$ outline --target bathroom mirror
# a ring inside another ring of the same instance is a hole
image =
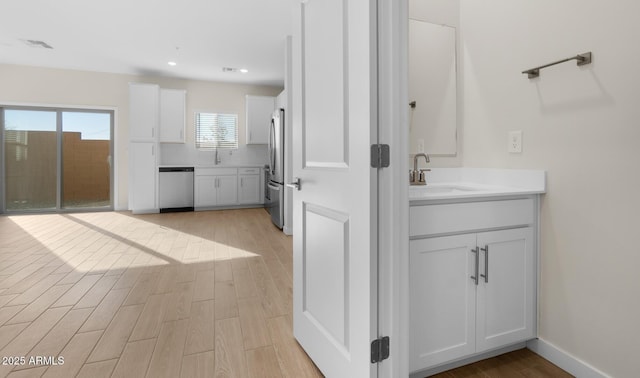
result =
[[[435,24],[414,19],[409,19],[409,92],[410,154],[424,152],[431,155],[455,155],[457,144],[456,138],[457,132],[456,33],[455,27]]]

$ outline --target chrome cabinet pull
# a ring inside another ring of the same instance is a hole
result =
[[[486,272],[480,276],[483,277],[485,281],[485,283],[488,283],[488,277],[489,257],[489,250],[488,245],[485,245],[485,248],[480,248],[480,250],[485,252],[485,263],[484,272]]]
[[[475,254],[475,276],[470,276],[470,277],[473,281],[474,279],[475,285],[478,285],[479,279],[478,275],[479,265],[479,249],[477,246],[476,248],[471,250],[471,252]]]

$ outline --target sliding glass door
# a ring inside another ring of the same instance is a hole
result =
[[[5,197],[6,211],[24,211],[37,209],[50,210],[57,208],[57,115],[56,111],[5,109],[4,115]]]
[[[62,207],[67,209],[76,208],[94,208],[111,206],[111,113],[85,112],[73,111],[75,112],[64,111],[62,115]]]
[[[52,109],[41,108],[5,107],[0,109],[3,131],[3,140],[4,212],[72,211],[80,209],[89,210],[105,210],[112,209],[113,195],[113,175],[112,162],[113,140],[113,112],[100,110]]]

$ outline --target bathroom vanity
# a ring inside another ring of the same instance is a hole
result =
[[[543,171],[480,169],[457,168],[453,169],[433,169],[428,177],[426,186],[410,188],[409,306],[410,310],[410,372],[423,376],[487,357],[493,352],[522,343],[536,336],[536,313],[539,197],[545,190],[545,175]]]

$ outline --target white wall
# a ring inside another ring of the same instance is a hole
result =
[[[640,60],[637,38],[640,33],[640,3],[635,1],[553,0],[461,0],[461,26],[463,35],[465,91],[464,166],[545,169],[548,173],[548,193],[543,197],[541,221],[541,272],[539,334],[541,338],[609,375],[616,377],[639,377],[638,344],[640,333],[640,251],[636,237],[640,226],[640,168],[640,139],[638,91],[640,76],[637,65]],[[530,80],[520,71],[588,51],[593,51],[593,64],[579,68],[572,62],[544,69],[538,79]],[[507,134],[509,130],[523,130],[523,154],[507,154]]]
[[[115,161],[117,174],[116,183],[117,201],[114,205],[116,209],[127,209],[128,198],[128,82],[156,83],[165,88],[183,89],[187,90],[187,145],[166,147],[161,147],[165,155],[160,159],[164,163],[173,163],[164,150],[184,152],[194,144],[194,111],[199,110],[218,110],[238,113],[239,143],[243,147],[238,150],[239,154],[232,158],[238,161],[257,159],[264,155],[266,160],[266,147],[260,146],[254,148],[245,146],[245,94],[266,95],[277,95],[283,88],[174,79],[158,77],[151,77],[32,67],[12,65],[0,65],[0,104],[16,104],[82,106],[113,107],[117,109],[115,137]],[[199,161],[213,161],[207,153],[197,152],[196,157]],[[175,163],[188,163],[181,160]],[[223,156],[223,161],[230,158]]]

